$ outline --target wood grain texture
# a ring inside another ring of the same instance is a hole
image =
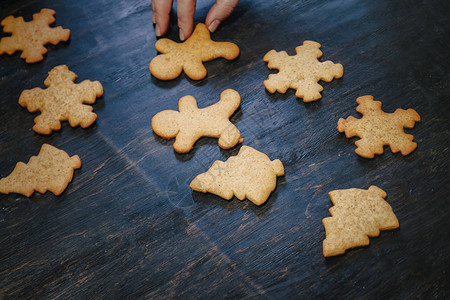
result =
[[[0,195],[0,299],[50,298],[338,298],[449,298],[450,238],[448,234],[449,222],[449,102],[450,4],[443,0],[419,1],[326,1],[284,1],[242,0],[233,13],[211,37],[217,41],[231,41],[240,46],[241,54],[234,62],[221,59],[205,63],[209,75],[201,81],[192,81],[183,74],[173,81],[163,82],[151,76],[147,65],[156,54],[150,2],[146,0],[120,1],[18,1],[8,0],[0,2],[0,17],[24,15],[26,20],[43,7],[56,10],[56,26],[72,29],[69,42],[48,46],[49,50],[41,64],[26,65],[17,54],[0,56],[0,177],[8,176],[17,161],[27,161],[46,142],[81,158],[82,166],[62,196],[34,194],[30,199],[17,194]],[[173,151],[173,141],[164,140],[153,134],[150,124],[152,117],[161,110],[176,109],[179,97],[193,95],[201,108],[213,104],[224,89],[238,90],[242,98],[241,106],[231,119],[241,132],[245,144],[283,161],[286,175],[278,179],[278,186],[265,205],[257,207],[248,201],[227,201],[215,196],[190,191],[188,184],[196,175],[206,171],[215,160],[224,160],[238,152],[239,146],[229,150],[220,149],[213,138],[201,138],[189,154],[178,154]],[[372,184],[382,188],[400,223],[400,229],[382,233],[367,247],[350,250],[344,255],[327,259],[322,256],[322,243],[325,233],[322,223],[332,205],[327,193],[334,189],[367,188]],[[105,94],[93,104],[98,120],[88,129],[72,128],[66,124],[50,136],[41,136],[32,131],[34,115],[17,105],[21,90],[42,86],[48,70],[65,63],[81,79],[100,80]],[[347,139],[336,130],[338,118],[356,115],[356,98],[368,94],[383,102],[384,111],[413,108],[423,120],[407,132],[414,135],[419,147],[407,157],[387,151],[371,161],[355,154],[354,139]],[[290,90],[285,94],[269,94],[262,84],[271,72],[261,58],[270,50],[287,51],[290,55],[305,39],[322,43],[323,59],[344,65],[344,77],[323,85],[322,100],[305,104]],[[212,1],[198,1],[195,21],[203,22]],[[173,15],[169,37],[177,41],[176,19]]]

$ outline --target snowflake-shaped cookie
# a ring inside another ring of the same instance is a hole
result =
[[[47,49],[43,46],[48,43],[55,45],[62,41],[68,41],[70,34],[70,30],[60,27],[50,27],[49,25],[55,22],[54,11],[50,9],[42,9],[40,12],[33,15],[33,20],[29,22],[25,22],[23,17],[14,18],[13,16],[9,16],[2,20],[1,25],[4,26],[4,31],[8,33],[12,33],[12,36],[2,38],[0,41],[0,54],[6,53],[12,55],[15,51],[22,50],[21,58],[25,58],[27,63],[34,63],[43,60],[43,54],[47,53]]]
[[[320,62],[317,60],[322,56],[322,52],[318,49],[322,46],[318,43],[313,41],[304,41],[302,46],[296,48],[296,55],[290,56],[284,51],[278,52],[274,50],[269,51],[264,57],[264,61],[268,63],[269,69],[278,69],[279,73],[269,75],[269,79],[264,81],[264,85],[270,93],[278,92],[285,93],[288,88],[296,89],[296,97],[303,98],[303,102],[309,102],[317,100],[322,97],[320,93],[324,88],[317,82],[321,80],[329,82],[336,78],[342,77],[343,73],[343,66],[340,64],[335,64],[330,61]]]
[[[216,42],[211,40],[209,31],[205,24],[198,23],[192,35],[184,43],[177,43],[166,38],[158,40],[155,45],[156,50],[162,54],[155,57],[150,63],[149,68],[151,73],[157,78],[161,80],[168,80],[177,78],[183,70],[190,79],[197,80],[203,79],[208,74],[203,63],[220,57],[230,60],[235,59],[239,54],[239,49],[236,44],[228,42]]]
[[[420,116],[415,110],[411,109],[406,110],[398,109],[393,113],[386,113],[381,109],[382,103],[378,101],[373,101],[373,96],[368,95],[357,98],[356,102],[359,104],[356,111],[364,115],[361,119],[357,119],[351,116],[346,119],[339,119],[337,128],[339,132],[345,132],[346,137],[359,136],[361,139],[355,142],[357,149],[354,151],[359,155],[366,158],[373,158],[375,154],[383,154],[383,145],[389,145],[393,153],[399,152],[403,155],[407,155],[417,148],[417,144],[412,141],[414,137],[404,133],[404,128],[413,128],[416,122],[420,122]]]
[[[35,124],[33,130],[41,134],[49,134],[54,130],[59,130],[61,127],[61,121],[66,121],[73,127],[80,125],[83,129],[89,126],[96,120],[97,115],[91,111],[93,110],[92,106],[85,105],[82,103],[92,104],[96,101],[96,97],[103,96],[103,87],[99,81],[92,81],[86,80],[78,84],[73,83],[78,76],[69,70],[65,64],[52,69],[44,83],[47,89],[36,88],[29,90],[24,90],[20,96],[19,103],[22,107],[27,108],[29,112],[41,111],[41,114],[34,119]]]

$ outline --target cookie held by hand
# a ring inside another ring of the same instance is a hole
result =
[[[66,152],[48,144],[43,144],[38,156],[32,156],[27,164],[19,162],[10,175],[4,178],[0,179],[0,193],[8,194],[11,193],[18,193],[30,197],[35,190],[43,194],[48,190],[56,195],[60,195],[66,188],[73,178],[74,169],[79,169],[81,166],[81,162],[77,154],[71,157]]]
[[[296,97],[303,98],[303,102],[309,102],[317,100],[322,97],[320,93],[324,88],[317,82],[321,80],[329,82],[336,78],[341,78],[343,74],[343,66],[340,64],[335,64],[330,61],[321,62],[317,60],[322,56],[322,52],[318,49],[322,46],[318,43],[313,41],[304,41],[303,45],[296,48],[296,55],[290,56],[284,51],[278,52],[274,50],[269,51],[264,57],[264,61],[268,63],[269,69],[278,69],[280,73],[270,74],[268,80],[264,80],[264,85],[270,93],[281,92],[283,95],[289,87],[296,90]]]
[[[33,130],[38,133],[48,135],[54,130],[59,130],[61,127],[61,121],[69,121],[69,124],[73,127],[80,125],[83,129],[95,122],[97,115],[92,112],[93,108],[84,104],[93,104],[97,97],[103,96],[103,87],[99,81],[92,81],[86,80],[78,84],[73,83],[78,76],[69,70],[66,65],[61,65],[52,69],[44,83],[47,89],[35,88],[23,91],[19,99],[19,104],[30,112],[40,111],[42,113],[34,119],[35,124]]]
[[[208,74],[202,63],[221,57],[230,60],[234,60],[239,54],[239,49],[236,44],[228,42],[216,42],[211,40],[209,31],[205,24],[197,24],[193,33],[187,40],[182,43],[177,43],[166,38],[160,39],[156,42],[155,46],[156,50],[162,54],[156,56],[150,63],[149,68],[151,73],[157,78],[161,80],[169,80],[177,78],[183,70],[190,79],[197,80],[203,79]]]
[[[344,132],[347,138],[357,136],[362,138],[355,142],[357,149],[354,151],[359,155],[366,158],[373,158],[375,154],[383,154],[383,145],[389,145],[393,153],[401,152],[404,156],[409,154],[416,149],[417,144],[412,141],[414,137],[412,135],[404,133],[404,128],[413,128],[416,122],[420,122],[420,116],[416,111],[410,108],[409,110],[398,109],[393,113],[386,113],[381,109],[382,103],[378,101],[373,101],[373,96],[368,95],[357,98],[356,102],[359,104],[355,110],[363,115],[362,119],[357,119],[351,116],[346,119],[339,119],[337,128],[340,133]]]
[[[202,109],[198,108],[196,99],[191,96],[184,96],[179,101],[179,111],[169,110],[162,111],[156,114],[152,119],[152,128],[155,133],[161,137],[167,139],[176,138],[173,148],[177,153],[186,153],[192,150],[194,143],[201,137],[212,137],[219,138],[219,146],[224,149],[228,149],[233,147],[239,142],[243,142],[240,133],[236,126],[231,123],[229,119],[239,106],[241,99],[239,93],[231,89],[227,89],[221,93],[220,101],[212,105]]]
[[[232,156],[226,161],[215,161],[208,171],[197,176],[189,185],[193,190],[205,193],[208,192],[219,196],[229,201],[234,195],[240,200],[247,198],[256,205],[261,205],[266,202],[270,194],[275,190],[278,176],[284,175],[284,168],[280,160],[271,161],[267,155],[248,146],[242,146],[237,156]]]
[[[380,230],[387,230],[394,229],[399,227],[399,223],[389,204],[383,199],[387,196],[385,192],[376,186],[372,186],[367,190],[352,188],[351,189],[330,191],[329,195],[334,206],[329,209],[330,213],[333,216],[322,219],[326,232],[326,238],[323,242],[323,255],[326,257],[344,254],[345,250],[350,248],[369,245],[369,237],[375,237],[379,236]]]
[[[50,27],[49,25],[55,22],[55,11],[48,9],[41,9],[40,12],[33,15],[33,20],[29,22],[25,22],[23,17],[17,17],[9,16],[2,20],[1,24],[4,28],[4,31],[13,35],[5,37],[0,40],[0,54],[6,53],[10,55],[17,51],[22,51],[21,58],[25,59],[27,63],[35,63],[43,60],[43,55],[48,52],[44,45],[48,43],[55,45],[62,41],[68,41],[70,34],[70,29],[64,29],[60,26],[56,27]]]

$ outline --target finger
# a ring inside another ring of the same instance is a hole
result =
[[[193,20],[196,7],[196,0],[177,0],[177,4],[178,26],[180,30],[179,33],[180,40],[184,40],[190,36],[193,30],[194,24]]]
[[[164,35],[167,31],[169,26],[170,12],[172,8],[172,0],[153,0],[151,1],[152,5],[153,15],[152,20],[156,23],[155,28],[155,33],[157,37]]]
[[[223,20],[225,20],[232,12],[238,4],[239,0],[217,0],[217,1],[210,10],[207,15],[205,22],[206,25],[211,32],[214,32]]]

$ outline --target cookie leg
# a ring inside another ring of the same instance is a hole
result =
[[[180,131],[176,137],[176,140],[173,146],[174,150],[178,153],[186,153],[192,150],[194,143],[198,140],[199,136],[194,135]]]
[[[241,138],[241,135],[239,129],[231,123],[229,123],[229,124],[221,133],[218,143],[220,147],[224,149],[228,149],[233,147],[238,143]]]
[[[202,79],[207,76],[207,71],[206,69],[201,62],[197,61],[193,61],[195,62],[184,62],[183,69],[187,76],[192,79],[194,80],[198,80]]]

